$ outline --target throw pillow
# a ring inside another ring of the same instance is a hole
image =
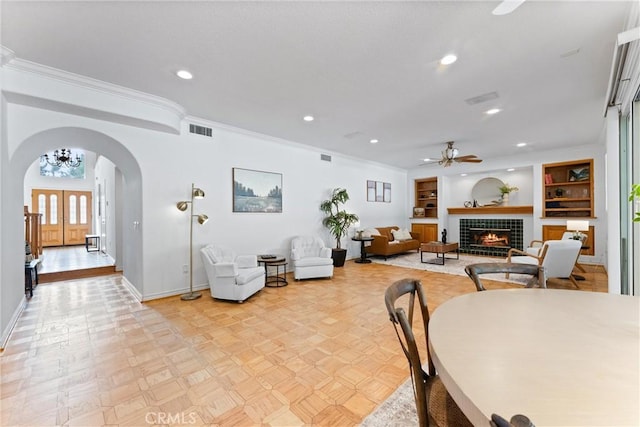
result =
[[[379,236],[380,234],[378,230],[374,228],[369,228],[371,229],[365,229],[362,234],[363,236],[364,237],[368,237],[366,238],[376,235],[374,236]]]
[[[391,231],[394,238],[394,240],[403,241],[412,239],[412,237],[410,233],[407,229],[401,229],[397,230],[393,230]]]

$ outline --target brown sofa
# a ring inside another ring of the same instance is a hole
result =
[[[397,230],[400,228],[396,226],[391,226],[389,227],[378,227],[376,228],[381,235],[372,235],[373,240],[370,245],[365,248],[367,254],[374,255],[384,256],[385,261],[389,255],[394,255],[413,250],[419,251],[420,243],[419,238],[419,234],[411,232],[412,240],[395,241],[391,230]]]

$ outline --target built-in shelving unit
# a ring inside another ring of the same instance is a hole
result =
[[[438,218],[438,182],[437,177],[429,177],[431,178],[416,179],[415,182],[415,209],[414,207],[413,217]],[[424,211],[424,216],[419,214]]]
[[[593,179],[593,159],[546,164],[542,164],[543,190],[543,218],[574,217],[594,218]]]

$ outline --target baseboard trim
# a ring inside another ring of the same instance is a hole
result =
[[[170,297],[177,296],[190,292],[191,291],[187,288],[178,291],[174,290],[164,292],[156,293],[144,296],[143,302],[158,299],[166,298]],[[192,287],[194,291],[206,291],[210,289],[207,283],[202,285]]]
[[[0,351],[4,351],[4,350],[14,328],[20,316],[26,307],[26,297],[22,295],[22,298],[18,306],[14,312],[7,326],[3,332],[0,338]]]
[[[122,276],[122,282],[125,287],[134,297],[137,301],[142,302],[143,302],[143,300],[142,295],[134,285],[124,276]]]

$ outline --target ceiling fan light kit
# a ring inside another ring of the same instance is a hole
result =
[[[448,141],[446,149],[442,151],[442,159],[437,163],[445,167],[449,167],[455,162],[464,162],[479,163],[483,161],[475,155],[467,155],[458,157],[459,151],[458,149],[453,147],[454,141]]]

